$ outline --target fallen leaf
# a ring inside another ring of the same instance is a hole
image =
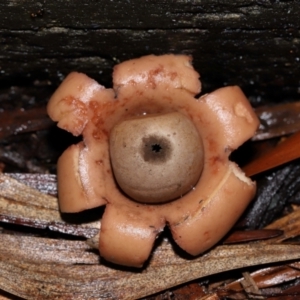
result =
[[[100,223],[99,221],[82,224],[72,224],[65,221],[62,217],[59,211],[58,202],[57,198],[40,192],[19,182],[12,178],[3,174],[0,174],[0,221],[3,222],[23,225],[43,229],[48,228],[53,231],[57,231],[63,233],[90,238],[97,234],[100,228]]]
[[[226,245],[218,246],[198,257],[193,259],[178,255],[169,241],[164,241],[156,247],[147,266],[141,270],[133,270],[111,265],[100,261],[97,252],[84,241],[51,239],[32,236],[9,235],[1,233],[0,238],[0,288],[10,293],[26,299],[134,299],[147,296],[203,277],[231,270],[277,262],[288,261],[300,259],[300,246],[292,245],[278,244],[277,237],[270,239],[274,242],[259,242],[236,245]],[[86,233],[92,228],[95,232],[99,233],[100,223],[70,224],[64,221],[59,213],[56,198],[39,192],[16,181],[3,174],[0,174],[0,213],[2,218],[10,222],[29,220],[33,225],[49,227],[53,224],[58,224],[65,228],[73,228],[69,234],[78,235],[78,230]],[[289,230],[294,232],[295,228],[291,228],[286,220],[282,228],[286,231],[284,236],[290,236]],[[276,225],[269,229],[279,229]]]

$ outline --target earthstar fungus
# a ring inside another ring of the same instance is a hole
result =
[[[194,96],[200,92],[199,74],[191,67],[191,58],[183,55],[168,55],[158,56],[151,55],[123,62],[114,68],[113,79],[113,89],[106,89],[95,81],[81,73],[70,73],[52,96],[48,105],[48,113],[53,120],[58,122],[58,126],[76,136],[83,135],[83,141],[68,148],[58,160],[58,193],[61,212],[77,212],[102,205],[106,206],[102,219],[99,246],[100,255],[109,261],[123,265],[141,267],[149,256],[155,240],[167,223],[175,241],[181,248],[192,255],[197,255],[207,250],[220,240],[235,223],[255,194],[256,186],[239,168],[236,164],[228,160],[230,153],[253,135],[258,126],[258,120],[242,91],[236,86],[222,88],[198,98]]]

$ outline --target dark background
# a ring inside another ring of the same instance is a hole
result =
[[[103,84],[110,86],[112,68],[116,63],[132,58],[148,54],[179,53],[191,54],[194,58],[194,66],[201,74],[205,90],[209,90],[225,85],[239,84],[255,104],[261,100],[272,101],[281,101],[298,96],[300,73],[299,63],[300,57],[299,49],[300,41],[300,8],[299,1],[244,1],[240,0],[228,1],[199,0],[195,1],[142,1],[138,0],[66,1],[3,0],[0,4],[0,71],[1,93],[8,93],[4,89],[13,86],[28,87],[28,96],[38,102],[46,100],[37,98],[38,94],[29,90],[35,86],[38,91],[44,84],[54,88],[72,69],[85,72]],[[27,106],[31,99],[22,103]]]
[[[225,85],[239,85],[244,91],[254,107],[266,104],[298,100],[300,89],[300,31],[300,8],[299,1],[260,0],[256,1],[245,0],[221,1],[210,0],[178,1],[144,1],[136,0],[70,1],[2,0],[0,4],[0,128],[4,129],[3,120],[13,113],[17,114],[24,109],[43,108],[52,93],[67,74],[74,70],[84,72],[105,86],[110,88],[113,65],[128,59],[149,54],[180,53],[191,54],[194,58],[194,68],[200,72],[204,93]],[[15,131],[10,135],[0,136],[0,162],[5,164],[4,171],[55,172],[54,163],[57,157],[72,140],[69,135],[43,125],[33,137],[32,133],[15,136]],[[38,116],[30,115],[31,122]],[[19,148],[27,142],[27,147]]]

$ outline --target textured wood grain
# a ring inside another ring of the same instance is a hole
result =
[[[158,0],[141,3],[137,0],[125,1],[120,0],[114,1],[103,1],[100,3],[97,1],[91,1],[87,4],[79,1],[66,2],[62,0],[53,1],[50,3],[31,1],[26,1],[26,5],[18,0],[3,0],[1,12],[7,17],[1,19],[0,25],[12,30],[21,29],[35,29],[43,26],[45,21],[51,26],[66,27],[74,21],[73,11],[78,11],[77,20],[73,28],[83,28],[87,29],[104,28],[116,29],[121,28],[142,28],[146,30],[155,24],[160,27],[165,29],[195,27],[202,25],[210,27],[224,28],[231,20],[233,28],[255,28],[259,20],[261,28],[285,27],[287,25],[282,17],[282,9],[289,8],[288,12],[290,20],[298,20],[297,10],[298,6],[294,1],[278,1],[275,3],[272,1],[258,1],[248,0],[230,1],[232,2],[215,0],[205,1],[175,1],[171,4],[168,0],[156,1]],[[20,13],[25,17],[22,23],[19,23],[17,17]],[[267,17],[261,18],[262,13]],[[79,12],[85,12],[86,14],[79,14]],[[182,18],[174,19],[180,15]],[[268,18],[271,14],[274,18]]]
[[[254,103],[265,101],[276,101],[297,95],[299,72],[298,63],[299,57],[298,48],[300,41],[298,27],[299,5],[294,1],[211,1],[207,0],[183,1],[140,1],[136,0],[124,1],[91,1],[87,3],[80,1],[65,1],[59,0],[46,2],[6,0],[0,3],[0,34],[1,38],[0,51],[0,79],[4,82],[24,85],[42,82],[55,86],[72,70],[83,71],[105,85],[111,85],[111,69],[117,62],[151,53],[158,54],[173,52],[193,54],[195,67],[202,75],[205,91],[225,85],[236,84],[241,86]]]

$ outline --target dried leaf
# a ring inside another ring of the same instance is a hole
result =
[[[255,110],[257,115],[260,120],[261,125],[255,136],[254,135],[253,140],[262,140],[285,135],[293,133],[300,130],[300,121],[299,117],[300,111],[300,102],[290,102],[292,103],[287,103],[271,106],[270,105],[258,108]]]
[[[243,280],[241,280],[241,284],[243,287],[249,298],[250,299],[263,299],[263,297],[261,295],[261,293],[257,286],[255,282],[248,272],[243,272]]]
[[[99,264],[99,256],[83,241],[50,240],[46,238],[15,236],[0,234],[0,288],[6,291],[26,299],[131,299],[143,297],[202,277],[230,270],[275,262],[300,259],[300,246],[294,245],[267,244],[266,242],[252,243],[241,245],[219,246],[195,259],[188,259],[180,256],[174,250],[170,243],[164,242],[155,249],[148,265],[140,271],[134,271],[105,264]],[[0,212],[1,216],[13,221],[19,218],[22,222],[27,219],[31,222],[48,226],[52,223],[60,224],[64,227],[68,226],[85,231],[94,223],[82,225],[67,224],[61,217],[58,211],[57,198],[44,195],[11,179],[0,173]],[[290,236],[289,229],[295,234],[295,229],[287,225],[282,228],[286,230],[285,236]],[[91,227],[98,232],[99,228]],[[274,244],[277,238],[272,238]],[[275,227],[270,229],[279,229]]]
[[[0,221],[5,222],[24,225],[37,228],[49,228],[50,230],[90,238],[98,233],[100,226],[100,222],[95,222],[77,225],[68,223],[63,220],[59,211],[57,198],[44,194],[13,179],[3,174],[0,174]]]
[[[280,284],[300,278],[300,262],[298,261],[289,264],[269,267],[260,269],[250,274],[258,288],[268,288],[276,286]],[[261,241],[260,244],[277,244],[300,235],[300,209],[298,208],[293,212],[277,220],[266,227],[266,230],[277,230],[280,228],[284,233],[279,236],[268,239],[270,240]],[[243,285],[241,285],[242,277],[241,279],[228,283],[226,283],[219,288],[217,286],[217,294],[230,297],[232,299],[245,299],[240,297],[245,297]],[[290,289],[282,291],[279,288],[280,296],[273,297],[276,299],[282,299],[283,295],[288,295]],[[273,299],[272,297],[267,299]]]
[[[258,288],[266,288],[278,285],[289,281],[294,280],[300,277],[300,270],[298,270],[300,265],[299,261],[289,265],[277,266],[270,267],[261,269],[251,273],[251,277],[254,281]],[[240,284],[242,279],[229,283],[223,288],[230,291],[234,291],[238,292],[244,290]]]
[[[280,296],[274,297],[270,297],[266,300],[292,300],[299,299],[300,293],[300,285],[298,284],[299,285],[295,285],[281,292]]]
[[[12,252],[14,257],[19,259],[17,260],[31,262],[37,264],[49,263],[62,264],[99,264],[99,255],[91,249],[85,241],[71,241],[59,239],[43,238],[39,237],[5,234],[0,234],[0,254],[10,256]]]
[[[46,174],[24,173],[9,173],[11,174],[6,174],[10,177],[16,179],[17,181],[26,185],[45,194],[49,194],[55,196],[57,196],[57,179],[56,175],[52,174]]]
[[[269,151],[266,152],[245,166],[243,169],[247,176],[252,176],[262,172],[276,167],[283,164],[291,161],[300,157],[299,142],[300,144],[300,132],[297,132],[280,143],[275,147]]]
[[[269,239],[272,238],[277,237],[283,234],[283,230],[273,229],[263,229],[261,230],[253,230],[235,231],[228,236],[229,237],[225,239],[223,243],[225,244],[229,244],[245,242],[257,240]]]
[[[6,111],[0,111],[0,139],[13,135],[20,133],[35,131],[45,129],[50,127],[54,122],[48,117],[47,112],[45,107],[41,107],[39,108],[35,108],[27,110],[22,110],[20,109],[8,112]]]
[[[192,283],[188,285],[186,285],[174,291],[173,292],[174,298],[180,300],[197,300],[205,296],[206,296],[206,294],[203,287],[196,283]]]
[[[263,242],[268,243],[277,243],[281,242],[290,238],[293,238],[300,235],[300,209],[298,209],[284,217],[281,218],[277,220],[271,224],[267,226],[266,225],[266,229],[279,229],[279,228],[285,232],[282,236],[275,237],[269,240]]]
[[[300,258],[300,246],[272,245],[264,245],[256,244],[229,246],[219,246],[208,253],[193,260],[187,260],[176,255],[169,243],[163,243],[154,253],[148,267],[140,272],[125,271],[116,269],[103,265],[73,265],[57,263],[40,263],[40,258],[36,261],[20,259],[14,253],[0,250],[0,288],[26,299],[103,299],[133,299],[149,295],[191,280],[213,274],[242,267],[278,261]]]

